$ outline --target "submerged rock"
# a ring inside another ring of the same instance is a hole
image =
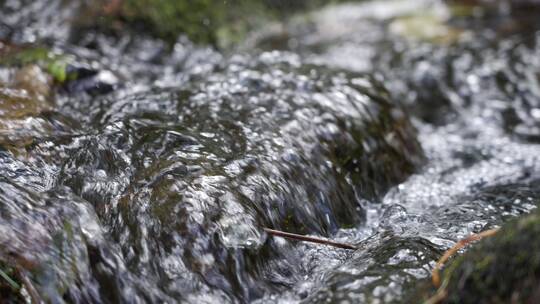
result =
[[[360,243],[360,249],[345,262],[331,271],[324,277],[322,287],[316,290],[302,301],[305,303],[326,303],[330,302],[371,303],[407,303],[402,300],[403,294],[416,288],[419,280],[429,276],[431,269],[431,263],[439,257],[442,253],[441,247],[436,245],[421,237],[399,237],[388,231],[369,238]]]
[[[283,243],[268,240],[262,233],[263,226],[301,233],[331,235],[340,228],[360,225],[364,218],[363,202],[380,197],[388,188],[414,172],[423,161],[423,154],[407,115],[374,77],[303,64],[295,54],[272,52],[255,57],[237,56],[201,75],[194,75],[173,88],[156,88],[130,93],[130,86],[108,95],[80,96],[65,101],[56,109],[76,122],[65,134],[39,138],[26,148],[27,158],[20,159],[8,152],[2,154],[3,163],[13,175],[9,182],[23,181],[51,195],[73,195],[80,198],[96,212],[107,240],[89,243],[85,237],[67,238],[64,242],[87,254],[69,254],[79,268],[66,273],[51,255],[58,251],[47,235],[54,234],[54,225],[34,231],[31,225],[26,228],[29,238],[14,234],[21,246],[10,249],[16,255],[28,254],[28,240],[54,249],[42,249],[33,261],[46,273],[52,273],[63,278],[46,285],[36,280],[36,287],[44,298],[52,300],[61,297],[75,301],[97,297],[103,300],[136,298],[170,301],[174,298],[196,301],[223,298],[233,301],[250,301],[261,297],[269,290],[278,290],[297,281],[307,270]],[[32,217],[64,219],[69,227],[89,228],[91,223],[68,210],[66,219],[53,208],[45,208],[42,215],[14,209],[11,218]],[[97,292],[109,281],[117,282],[110,292]],[[47,183],[30,178],[47,172]],[[123,292],[127,287],[134,291],[129,297]],[[28,204],[41,204],[28,197]],[[41,275],[28,270],[36,278]]]

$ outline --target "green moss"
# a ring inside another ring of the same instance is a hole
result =
[[[5,55],[0,58],[0,65],[25,65],[33,63],[40,61],[49,60],[49,53],[48,49],[40,47],[34,47],[36,48],[31,48],[13,51]]]
[[[119,8],[107,18],[101,20],[102,26],[111,27],[119,22],[131,29],[142,31],[172,43],[183,33],[196,43],[211,44],[223,48],[228,48],[241,41],[252,28],[260,28],[272,21],[286,18],[295,13],[310,10],[323,5],[338,2],[343,2],[343,0],[324,1],[320,0],[297,0],[293,1],[277,0],[225,0],[221,1],[203,0],[178,1],[173,0],[125,0]]]
[[[13,51],[0,58],[0,65],[9,66],[23,66],[31,64],[36,64],[40,66],[58,82],[63,83],[67,80],[75,78],[77,76],[67,72],[67,67],[70,60],[67,56],[54,53],[45,48],[37,46],[37,47],[24,48]]]
[[[60,83],[64,83],[68,78],[67,67],[67,62],[60,59],[61,60],[53,60],[47,64],[46,65],[46,70],[56,81]]]
[[[444,273],[444,279],[448,282],[446,303],[539,303],[540,296],[540,212],[536,211],[532,214],[507,224],[493,237],[484,240],[470,249],[467,253],[459,257],[447,267]]]
[[[134,24],[138,23],[148,27],[146,28],[156,35],[169,40],[173,40],[179,32],[184,33],[194,40],[201,42],[215,42],[215,38],[213,34],[212,28],[222,21],[223,16],[222,1],[203,0],[183,1],[155,0],[126,0],[123,5],[123,13],[129,23]]]

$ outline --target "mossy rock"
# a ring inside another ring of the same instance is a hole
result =
[[[260,28],[273,21],[285,19],[295,13],[310,10],[325,5],[337,2],[344,2],[339,0],[329,1],[320,1],[300,0],[294,1],[272,0],[262,0],[258,1],[244,0],[219,1],[205,0],[182,1],[160,0],[154,1],[148,0],[125,0],[114,6],[110,6],[106,12],[109,16],[97,22],[108,29],[120,25],[124,29],[132,29],[144,32],[173,43],[180,34],[184,34],[196,43],[211,44],[223,48],[228,48],[237,43],[242,41],[248,32],[255,28]]]
[[[0,66],[17,67],[32,65],[38,65],[41,67],[59,83],[63,83],[66,81],[76,78],[74,74],[69,72],[67,68],[69,63],[74,60],[68,56],[55,53],[45,47],[39,46],[21,46],[2,54],[0,61]]]
[[[445,280],[448,280],[447,295],[444,303],[536,303],[540,302],[540,237],[540,210],[510,223],[503,227],[494,237],[485,239],[458,258],[445,269],[444,276]]]

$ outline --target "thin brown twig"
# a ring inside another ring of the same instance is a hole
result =
[[[323,244],[339,248],[353,250],[359,249],[352,245],[344,243],[337,242],[325,239],[296,234],[286,232],[267,228],[263,228],[265,232],[272,235],[295,240],[316,243]]]
[[[452,247],[446,251],[443,255],[437,262],[432,272],[432,281],[435,287],[440,287],[440,278],[439,271],[447,260],[459,250],[464,247],[468,244],[475,241],[482,239],[482,238],[494,235],[498,231],[498,227],[494,229],[490,229],[477,234],[473,234],[459,241]]]
[[[452,247],[446,251],[443,255],[437,262],[432,272],[432,282],[438,289],[436,293],[426,301],[425,300],[424,304],[435,304],[440,302],[446,297],[447,293],[446,288],[448,283],[447,279],[441,287],[441,282],[439,272],[442,267],[447,260],[459,250],[464,247],[468,244],[486,237],[493,236],[500,228],[494,228],[481,232],[477,234],[473,234],[459,241]]]

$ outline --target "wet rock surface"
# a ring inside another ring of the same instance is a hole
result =
[[[403,302],[427,276],[443,251],[468,234],[503,225],[509,219],[531,212],[538,205],[539,105],[538,23],[534,9],[521,10],[522,5],[464,7],[433,1],[379,1],[333,5],[254,32],[239,50],[220,52],[180,37],[173,45],[142,33],[113,34],[72,22],[86,3],[54,1],[49,12],[44,2],[9,1],[2,7],[0,33],[0,232],[0,267],[17,280],[27,277],[40,296],[47,302],[151,302],[232,303]],[[354,252],[269,237],[263,233],[262,227],[327,237],[359,246]],[[27,285],[21,295],[6,293],[15,302],[28,296]],[[50,23],[51,12],[59,12]]]
[[[448,266],[445,272],[445,279],[448,283],[447,291],[448,295],[444,302],[449,303],[505,303],[509,302],[526,303],[534,303],[540,300],[537,288],[540,274],[539,267],[540,257],[537,253],[539,248],[537,237],[540,228],[538,210],[532,214],[512,222],[507,225],[492,238],[484,240],[461,257]],[[505,273],[504,280],[501,279],[500,273]]]

